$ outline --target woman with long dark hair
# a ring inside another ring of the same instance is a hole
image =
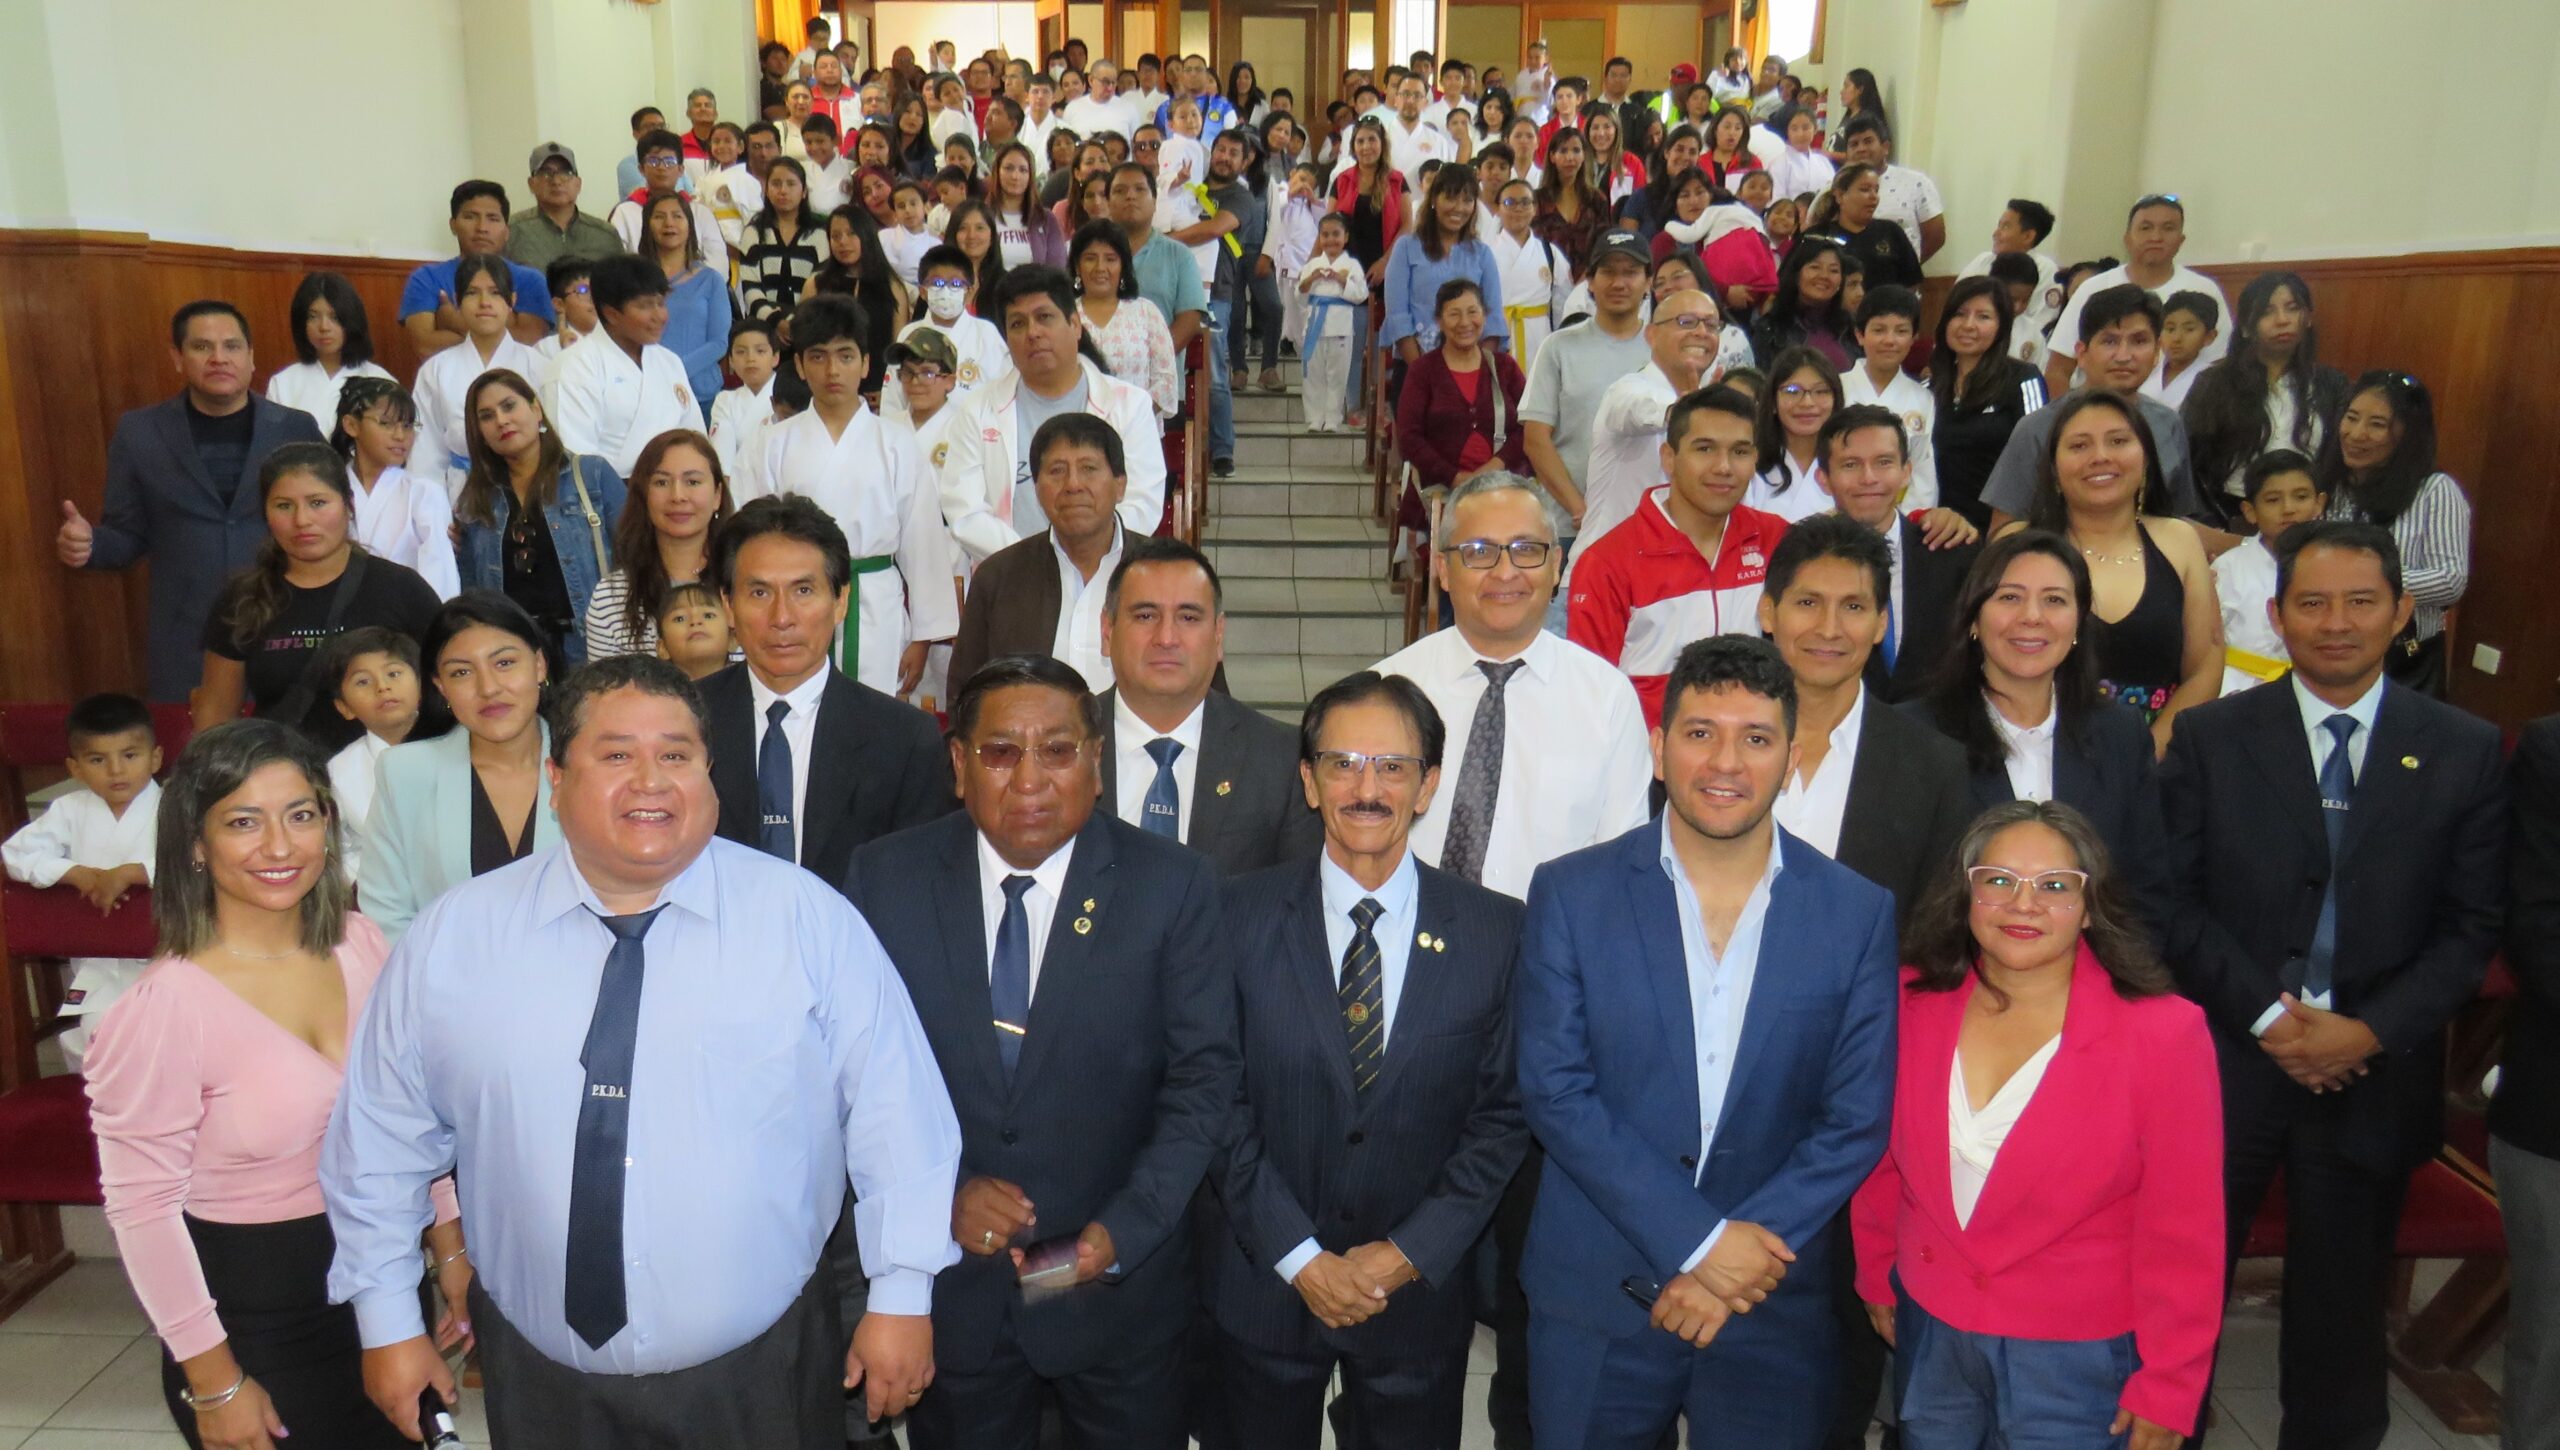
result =
[[[925,104],[920,95],[909,93],[898,100],[892,113],[893,139],[897,148],[895,163],[904,176],[921,182],[930,180],[939,167],[939,152],[931,136]]]
[[[2150,425],[2130,397],[2089,387],[2066,397],[2056,416],[2025,522],[2030,527],[2065,535],[2089,563],[2093,591],[2082,631],[2101,671],[2100,692],[2140,712],[2151,725],[2156,750],[2164,751],[2177,713],[2218,696],[2223,674],[2222,622],[2212,574],[2197,527],[2170,514],[2170,494]]]
[[[998,242],[998,229],[995,216],[985,203],[971,198],[952,208],[943,234],[948,244],[959,249],[973,267],[976,280],[972,294],[979,309],[989,304],[1008,268]]]
[[[374,361],[368,314],[360,297],[344,276],[329,270],[307,274],[296,287],[289,306],[292,344],[298,361],[278,370],[265,389],[269,401],[305,411],[326,431],[334,421],[339,393],[346,383],[362,376],[391,382],[393,375]]]
[[[721,360],[727,349],[731,312],[730,291],[724,270],[705,266],[692,203],[677,192],[651,196],[643,206],[641,254],[655,257],[668,280],[665,328],[660,342],[682,361],[694,396],[705,410],[722,389]]]
[[[658,641],[658,616],[672,587],[705,580],[718,529],[735,512],[728,480],[709,438],[693,430],[672,430],[646,444],[632,472],[639,506],[625,506],[615,528],[614,553],[619,561],[591,594],[583,625],[590,659],[654,652]]]
[[[1405,226],[1406,190],[1404,174],[1391,164],[1389,138],[1382,122],[1371,116],[1355,121],[1349,145],[1352,161],[1332,182],[1333,210],[1346,216],[1349,233],[1348,252],[1362,264],[1372,296],[1382,295],[1387,259]],[[1344,395],[1351,410],[1344,422],[1355,431],[1366,423],[1364,382],[1373,324],[1373,306],[1354,307],[1355,328]]]
[[[367,554],[353,539],[350,484],[344,458],[323,443],[291,443],[272,451],[260,466],[257,497],[270,534],[253,563],[230,578],[205,625],[202,683],[192,699],[195,725],[199,731],[239,716],[245,702],[259,715],[303,730],[333,753],[361,731],[330,707],[335,690],[320,690],[308,678],[308,665],[325,640],[347,629],[378,624],[417,639],[437,609],[437,594],[412,568]]]
[[[1618,201],[1645,186],[1647,176],[1644,162],[1623,144],[1621,123],[1613,111],[1603,108],[1586,108],[1581,131],[1586,150],[1585,171],[1593,187],[1604,196],[1604,210],[1612,209]],[[1551,144],[1549,165],[1554,165]]]
[[[1849,121],[1862,114],[1872,114],[1880,121],[1885,120],[1880,88],[1872,70],[1859,66],[1846,72],[1839,88],[1839,105],[1837,109],[1840,129],[1835,131],[1829,152],[1835,160],[1845,159],[1847,144],[1845,131]]]
[[[173,1422],[191,1448],[221,1450],[275,1443],[388,1450],[409,1445],[367,1397],[355,1310],[327,1292],[334,1242],[318,1182],[318,1162],[352,1035],[390,950],[382,930],[357,911],[325,751],[281,722],[256,718],[218,724],[196,735],[179,757],[159,805],[153,913],[159,954],[102,1019],[84,1065],[107,1213],[127,1276],[163,1344],[161,1380]],[[435,1185],[435,1225],[427,1237],[447,1304],[460,1304],[471,1278],[450,1177]],[[467,1337],[448,1309],[434,1340],[448,1349]]]
[[[465,590],[497,591],[518,604],[556,644],[565,667],[586,658],[582,628],[590,596],[614,559],[608,543],[624,506],[624,481],[605,457],[570,454],[549,422],[536,390],[518,373],[496,369],[475,381],[466,396],[471,466],[455,504],[461,581]]]
[[[1748,488],[1744,502],[1753,508],[1776,515],[1791,522],[1831,509],[1829,493],[1820,484],[1819,434],[1824,424],[1843,405],[1841,377],[1823,351],[1797,345],[1780,351],[1765,369],[1770,384],[1759,392],[1755,436],[1759,473]]]
[[[1739,192],[1741,179],[1747,173],[1767,170],[1749,144],[1750,117],[1745,109],[1729,108],[1719,114],[1703,131],[1705,142],[1700,161],[1715,182],[1729,191]]]
[[[1435,173],[1410,232],[1398,240],[1387,264],[1383,318],[1378,339],[1408,366],[1439,345],[1438,313],[1444,284],[1454,280],[1471,281],[1478,289],[1478,302],[1503,295],[1499,268],[1490,248],[1476,236],[1480,186],[1472,168],[1452,163]],[[1507,322],[1497,310],[1483,327],[1486,338],[1507,347],[1511,336]]]
[[[1250,61],[1239,59],[1232,64],[1228,74],[1224,93],[1233,111],[1236,124],[1257,128],[1270,113],[1267,96],[1259,85],[1256,70]]]
[[[1809,234],[1799,237],[1778,268],[1777,288],[1753,328],[1753,349],[1765,368],[1789,348],[1806,347],[1818,352],[1835,372],[1846,370],[1863,354],[1855,338],[1851,313],[1842,300],[1849,273],[1858,266],[1835,239]]]
[[[1839,242],[1847,253],[1859,261],[1867,286],[1897,285],[1917,290],[1922,280],[1921,261],[1899,224],[1878,219],[1881,173],[1877,167],[1859,161],[1843,166],[1834,176],[1832,187],[1817,204],[1808,228]]]
[[[1980,492],[2018,423],[2047,402],[2041,373],[2010,355],[2010,336],[2015,325],[2005,284],[1986,276],[1956,281],[1942,307],[1928,366],[1937,419],[1934,443],[1941,506],[1957,510],[1978,530],[1988,530],[1991,511]]]
[[[866,208],[857,203],[846,203],[827,219],[829,257],[804,287],[803,299],[819,295],[846,296],[859,302],[866,327],[864,350],[869,366],[863,392],[876,400],[884,386],[887,348],[910,318],[911,295],[890,265],[878,229]]]
[[[1052,211],[1038,200],[1035,159],[1028,147],[1018,142],[1007,142],[990,149],[986,165],[987,183],[986,204],[998,227],[998,240],[1007,268],[1029,264],[1064,267],[1068,240]]]
[[[2473,529],[2472,508],[2460,483],[2438,469],[2435,414],[2430,393],[2415,376],[2391,370],[2373,370],[2361,375],[2345,391],[2345,403],[2315,462],[2315,476],[2329,500],[2330,517],[2374,523],[2390,530],[2401,553],[2404,589],[2415,603],[2413,618],[2388,655],[2387,668],[2397,682],[2442,697],[2445,687],[2444,634],[2447,616],[2468,589]]]
[[[1885,1155],[1851,1202],[1857,1290],[1876,1332],[1897,1350],[1894,1398],[1903,1439],[1914,1450],[2036,1441],[2170,1450],[2197,1427],[2225,1299],[2221,1105],[2213,1034],[2134,923],[2110,851],[2087,821],[2066,804],[2018,800],[1989,809],[1960,838],[1956,860],[1923,895],[1906,933],[1892,1127]]]
[[[2197,376],[2180,410],[2189,438],[2194,477],[2226,515],[2235,515],[2248,463],[2271,448],[2289,448],[2309,456],[2319,455],[2344,403],[2347,384],[2342,372],[2320,364],[2311,292],[2299,274],[2268,272],[2253,278],[2242,291],[2234,308],[2230,352]]]
[[[1536,216],[1532,229],[1564,255],[1577,281],[1582,280],[1594,238],[1612,219],[1609,198],[1592,183],[1588,165],[1589,149],[1580,130],[1562,126],[1549,138],[1544,169],[1534,189]]]
[[[1643,232],[1649,239],[1656,236],[1675,210],[1674,189],[1702,154],[1702,137],[1691,128],[1683,127],[1666,135],[1660,147],[1647,155],[1649,181],[1644,187],[1617,203],[1615,210],[1619,222]]]
[[[765,180],[764,204],[745,229],[738,285],[746,316],[777,324],[788,317],[809,278],[824,261],[824,221],[809,204],[805,171],[798,161],[785,157],[774,160]]]
[[[468,468],[468,434],[463,398],[474,380],[487,371],[503,369],[534,377],[544,376],[549,364],[538,350],[514,339],[510,330],[514,315],[515,281],[511,264],[500,254],[475,254],[461,257],[454,276],[454,304],[465,329],[463,340],[427,358],[419,367],[414,393],[418,406],[418,434],[408,466],[411,473],[451,492]]]

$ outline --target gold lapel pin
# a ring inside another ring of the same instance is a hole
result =
[[[1079,916],[1073,924],[1073,930],[1080,935],[1090,934],[1092,925],[1090,918]]]
[[[1096,909],[1096,901],[1092,898],[1087,898],[1083,903],[1083,911],[1090,912]]]
[[[1232,781],[1220,781],[1215,789],[1215,793],[1222,797],[1229,795],[1232,790]]]
[[[2404,768],[2413,770],[2418,768],[2420,764],[2419,758],[2413,755],[2402,757],[2401,762]]]

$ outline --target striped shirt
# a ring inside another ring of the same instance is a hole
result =
[[[2416,638],[2422,642],[2443,633],[2446,614],[2466,593],[2471,566],[2472,508],[2460,484],[2445,472],[2431,474],[2407,508],[2389,526],[2402,557],[2403,587],[2416,604],[2413,621]],[[2332,500],[2330,518],[2367,521],[2344,489]]]
[[[821,265],[826,234],[824,224],[805,224],[789,242],[783,240],[771,222],[750,224],[742,236],[743,255],[738,267],[738,284],[747,317],[776,322],[792,312],[807,280]]]

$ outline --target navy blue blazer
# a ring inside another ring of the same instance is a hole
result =
[[[147,558],[151,562],[146,656],[148,696],[155,701],[184,702],[201,679],[204,626],[229,575],[251,564],[270,536],[255,482],[259,467],[271,451],[290,442],[324,442],[310,414],[252,395],[253,423],[242,471],[235,479],[209,477],[195,449],[183,394],[121,415],[110,443],[103,505],[95,523],[89,569],[122,569]]]
[[[1703,1174],[1695,1182],[1700,1136],[1695,1038],[1677,899],[1660,863],[1660,821],[1543,865],[1531,881],[1515,1000],[1522,1099],[1529,1124],[1548,1156],[1525,1249],[1521,1279],[1534,1311],[1616,1340],[1651,1330],[1647,1311],[1620,1288],[1627,1278],[1668,1282],[1720,1220],[1756,1223],[1781,1237],[1799,1257],[1769,1300],[1729,1322],[1705,1356],[1733,1372],[1735,1399],[1777,1400],[1766,1374],[1773,1361],[1803,1382],[1803,1404],[1770,1411],[1782,1422],[1827,1423],[1832,1314],[1828,1225],[1880,1159],[1889,1135],[1897,1016],[1897,958],[1893,900],[1886,890],[1778,829],[1782,868],[1773,886],[1733,1077]]]
[[[1230,953],[1219,940],[1217,876],[1207,858],[1096,811],[1078,835],[1036,981],[1023,1050],[1009,1085],[996,1050],[974,820],[958,812],[872,842],[853,853],[844,893],[865,916],[902,976],[933,1049],[963,1131],[960,1180],[986,1174],[1018,1185],[1037,1208],[1036,1240],[1073,1235],[1097,1221],[1110,1232],[1119,1263],[1111,1279],[1026,1308],[1009,1257],[969,1255],[937,1276],[933,1307],[936,1362],[961,1373],[983,1369],[1008,1341],[1046,1378],[1074,1374],[1183,1333],[1196,1307],[1188,1206],[1227,1130],[1236,1091],[1235,1006]]]
[[[1232,879],[1224,892],[1224,934],[1240,951],[1235,976],[1242,1055],[1242,1090],[1228,1148],[1211,1172],[1230,1232],[1217,1235],[1204,1269],[1210,1306],[1223,1330],[1249,1345],[1300,1358],[1332,1350],[1385,1357],[1463,1352],[1472,1332],[1470,1254],[1527,1151],[1529,1134],[1519,1106],[1510,999],[1522,909],[1518,901],[1418,863],[1417,937],[1398,993],[1381,1074],[1364,1095],[1354,1088],[1323,908],[1319,861],[1308,858]],[[1324,1328],[1274,1266],[1310,1237],[1331,1253],[1390,1238],[1422,1277],[1391,1295],[1382,1313],[1345,1331]]]

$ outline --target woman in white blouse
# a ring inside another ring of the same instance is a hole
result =
[[[1134,267],[1125,232],[1108,220],[1095,220],[1078,229],[1068,248],[1070,271],[1077,283],[1086,332],[1102,353],[1106,369],[1113,377],[1147,389],[1160,417],[1172,417],[1181,402],[1181,372],[1168,327],[1156,305],[1139,295]]]
[[[348,380],[363,376],[389,381],[394,376],[374,361],[368,314],[360,298],[346,278],[332,271],[308,273],[297,287],[290,304],[293,344],[298,361],[278,371],[270,380],[265,393],[270,401],[307,412],[325,433],[335,419],[339,391]]]
[[[1926,691],[1903,706],[1966,749],[1972,806],[1979,811],[2013,800],[2062,802],[2089,819],[2118,865],[2137,922],[2158,943],[2169,912],[2165,838],[2150,734],[2137,711],[2103,697],[2097,686],[2099,663],[2080,638],[2091,607],[2091,578],[2079,550],[2059,534],[2022,529],[1985,544],[1963,584],[1952,615],[1962,633]]]
[[[451,504],[443,488],[431,480],[414,479],[405,468],[416,440],[418,408],[411,394],[391,379],[366,377],[346,383],[336,404],[329,441],[348,461],[353,512],[351,538],[368,552],[414,569],[442,600],[459,593],[458,565],[453,549]]]

